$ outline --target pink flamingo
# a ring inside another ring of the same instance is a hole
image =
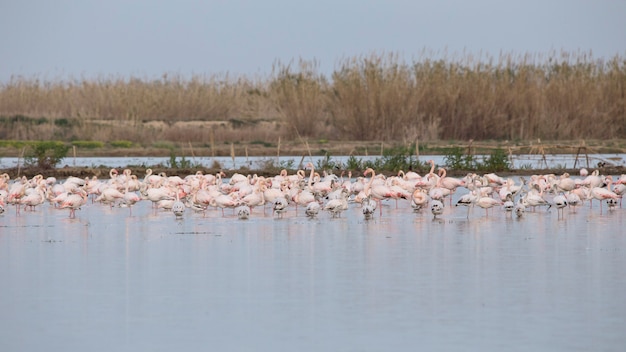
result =
[[[612,176],[605,176],[605,180],[607,183],[607,188],[597,187],[592,187],[589,194],[590,199],[596,199],[600,201],[600,214],[602,214],[602,201],[605,200],[612,199],[616,200],[620,197],[617,194],[610,190],[612,185],[613,179],[612,181]]]
[[[82,188],[78,188],[73,190],[61,204],[60,207],[61,209],[66,208],[70,208],[70,213],[69,218],[75,218],[75,211],[85,204],[87,200],[87,194]]]

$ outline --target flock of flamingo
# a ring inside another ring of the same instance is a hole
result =
[[[453,205],[452,197],[458,189],[465,189],[454,206],[467,206],[467,218],[475,205],[485,210],[485,216],[489,216],[489,208],[501,207],[506,215],[520,217],[538,207],[557,208],[559,217],[563,216],[566,206],[575,214],[576,207],[587,201],[592,205],[593,200],[599,200],[600,213],[605,201],[609,210],[621,207],[621,201],[626,189],[626,174],[614,181],[612,176],[600,176],[598,169],[590,174],[584,169],[580,169],[580,177],[571,177],[566,173],[561,175],[549,174],[517,178],[504,178],[492,173],[480,175],[471,173],[462,178],[448,177],[445,168],[440,168],[435,173],[435,163],[431,160],[431,171],[424,175],[400,171],[397,176],[386,177],[369,168],[353,180],[350,172],[347,178],[324,172],[320,176],[311,162],[293,175],[284,170],[274,177],[262,177],[237,173],[227,180],[223,172],[215,175],[198,173],[184,177],[155,174],[148,168],[142,180],[127,169],[120,174],[116,169],[111,169],[108,179],[70,177],[59,183],[55,178],[38,175],[30,179],[23,177],[13,180],[6,174],[0,176],[0,214],[4,213],[9,205],[14,205],[16,217],[23,212],[32,212],[47,202],[57,209],[69,209],[69,217],[74,218],[81,207],[102,204],[111,207],[128,207],[131,216],[132,207],[140,202],[150,201],[155,212],[172,213],[177,218],[182,218],[187,211],[205,214],[209,211],[221,211],[221,216],[247,219],[254,214],[266,216],[268,204],[274,217],[281,218],[289,211],[294,214],[315,218],[327,212],[329,217],[338,217],[353,204],[361,209],[365,220],[382,215],[382,201],[389,200],[395,202],[395,208],[410,206],[416,212],[421,213],[423,209],[429,209],[435,219],[442,215],[446,204]],[[225,208],[233,209],[233,216],[224,212]]]

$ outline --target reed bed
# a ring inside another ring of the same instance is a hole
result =
[[[268,77],[237,77],[227,74],[197,75],[190,78],[167,74],[157,79],[104,77],[49,81],[38,78],[16,77],[0,86],[0,139],[27,140],[55,139],[60,140],[126,140],[146,145],[156,140],[189,143],[263,140],[270,141],[310,138],[315,139],[411,142],[415,140],[532,140],[626,139],[626,58],[619,56],[598,60],[589,52],[551,52],[543,54],[524,54],[504,53],[496,57],[466,53],[460,56],[423,53],[410,63],[393,53],[372,54],[341,60],[329,77],[319,72],[319,62],[302,60],[286,63],[277,62]]]

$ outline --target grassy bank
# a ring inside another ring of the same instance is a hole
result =
[[[104,77],[49,81],[34,77],[16,77],[0,86],[0,140],[47,140],[112,142],[128,141],[136,148],[152,148],[157,143],[217,148],[237,143],[296,144],[324,140],[334,141],[353,140],[407,145],[415,141],[483,140],[518,141],[538,140],[626,139],[626,57],[598,59],[585,52],[551,52],[543,54],[503,54],[498,57],[465,56],[441,57],[425,53],[411,62],[404,62],[395,54],[376,54],[343,59],[329,77],[321,74],[315,61],[276,63],[267,77],[234,77],[227,74],[200,75],[189,78],[168,74],[157,79],[145,78]]]

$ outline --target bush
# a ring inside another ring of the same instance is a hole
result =
[[[28,166],[36,166],[45,169],[49,169],[53,168],[66,157],[69,147],[65,145],[65,143],[57,141],[43,141],[39,142],[33,142],[30,146],[29,150],[25,156],[25,164]]]
[[[118,148],[131,148],[133,145],[134,144],[130,141],[123,140],[119,140],[117,141],[112,141],[108,143],[113,147]]]
[[[327,153],[325,153],[325,157],[322,159],[318,160],[315,167],[320,170],[331,170],[336,168],[338,169],[340,168],[340,164],[332,160],[331,161],[331,156]]]
[[[104,147],[104,143],[99,141],[74,141],[73,140],[72,145],[77,147],[80,148],[91,149],[95,149]]]
[[[510,170],[510,163],[507,156],[505,150],[498,148],[493,151],[483,162],[484,163],[479,164],[479,168],[483,170],[494,171],[503,171]]]
[[[358,170],[363,169],[363,164],[362,159],[357,159],[354,155],[350,155],[346,162],[346,169],[351,170]]]
[[[448,148],[444,157],[444,161],[447,168],[451,169],[462,170],[472,170],[476,169],[477,164],[474,156],[468,154],[464,154],[462,147]]]
[[[6,148],[7,147],[17,148],[21,148],[27,145],[28,145],[28,143],[24,141],[6,140],[0,140],[0,147]]]

